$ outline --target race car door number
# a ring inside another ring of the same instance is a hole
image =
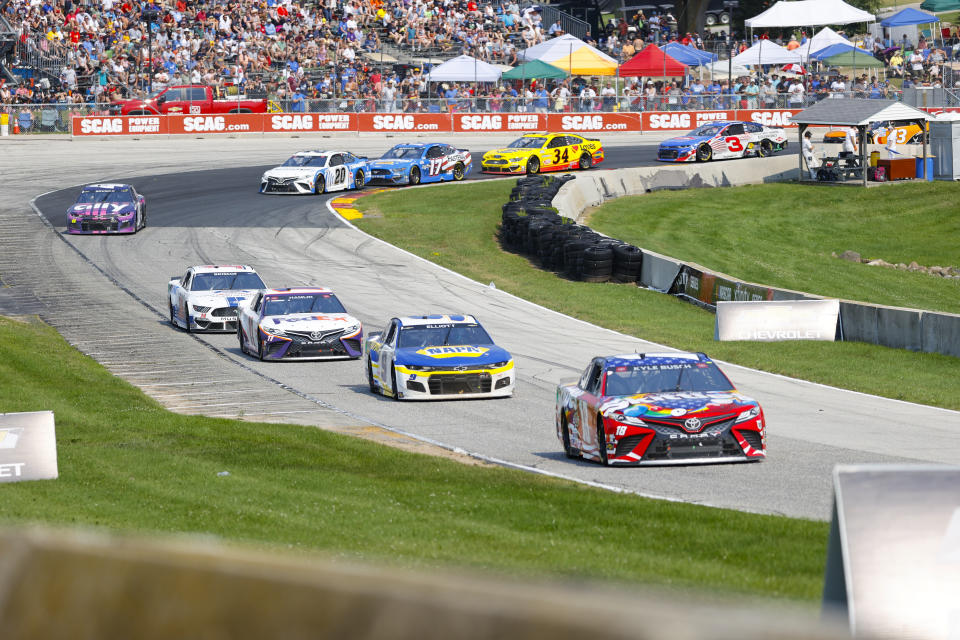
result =
[[[743,147],[741,142],[738,137],[728,137],[724,139],[727,144],[727,147],[730,152],[738,152],[743,151]]]
[[[430,160],[428,167],[428,174],[431,176],[436,176],[442,172],[444,158],[435,158]]]
[[[555,165],[556,164],[560,163],[562,158],[562,162],[569,162],[569,149],[565,148],[558,148],[554,150],[554,157],[553,161]]]

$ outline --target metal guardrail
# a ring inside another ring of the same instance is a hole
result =
[[[546,33],[553,24],[559,20],[561,27],[565,33],[570,34],[583,40],[588,37],[590,30],[590,24],[584,21],[547,4],[539,5],[542,20],[541,25],[541,29]]]

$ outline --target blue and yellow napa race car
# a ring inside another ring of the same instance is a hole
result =
[[[464,149],[457,149],[446,143],[403,143],[394,146],[379,159],[370,161],[370,184],[391,185],[412,185],[448,181],[461,181],[472,170],[472,160],[470,152]]]
[[[511,353],[494,344],[491,338],[474,317],[467,315],[425,315],[392,318],[383,331],[369,334],[365,344],[367,379],[371,392],[402,399],[432,400],[437,399],[502,397],[513,395],[516,373]]]

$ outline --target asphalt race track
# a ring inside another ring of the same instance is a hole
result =
[[[176,363],[178,345],[198,340],[218,355],[190,355],[221,381],[244,378],[243,393],[215,394],[186,404],[164,397],[166,405],[185,412],[277,420],[284,411],[263,408],[248,398],[282,384],[291,406],[313,401],[352,419],[382,425],[496,460],[622,490],[671,499],[758,512],[821,519],[829,518],[832,496],[832,470],[835,464],[898,462],[954,463],[960,459],[960,413],[857,394],[734,366],[723,366],[742,392],[759,399],[767,413],[769,458],[763,463],[676,467],[612,468],[565,459],[556,436],[553,419],[556,382],[578,376],[591,357],[600,354],[658,349],[653,345],[521,301],[485,283],[475,283],[405,253],[353,229],[328,211],[326,197],[264,196],[256,193],[266,151],[246,148],[247,167],[175,172],[176,160],[159,154],[152,164],[148,151],[128,144],[129,164],[111,178],[131,182],[148,197],[148,228],[133,237],[65,236],[63,213],[78,191],[61,180],[55,190],[36,199],[35,206],[68,244],[120,288],[132,315],[146,316],[159,349],[169,343],[167,361]],[[516,359],[519,377],[515,397],[501,400],[400,403],[368,393],[362,361],[263,363],[241,354],[234,334],[187,335],[167,324],[166,283],[193,264],[247,263],[257,268],[269,286],[323,285],[334,289],[349,311],[364,322],[366,332],[379,329],[393,315],[445,312],[473,313]],[[606,168],[652,163],[657,145],[631,143],[608,146]],[[109,161],[95,160],[96,171],[70,173],[87,181],[107,179]],[[324,414],[301,416],[295,421],[326,426]],[[183,167],[218,166],[214,160],[182,161]],[[304,149],[335,145],[300,141],[290,143]],[[166,375],[173,381],[189,374],[185,366]],[[158,386],[140,385],[157,398]],[[53,243],[51,251],[72,260]],[[378,141],[384,151],[394,141]]]

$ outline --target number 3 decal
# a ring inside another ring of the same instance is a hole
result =
[[[743,151],[743,147],[741,142],[738,137],[728,137],[724,139],[727,144],[727,147],[730,152],[736,152]]]

